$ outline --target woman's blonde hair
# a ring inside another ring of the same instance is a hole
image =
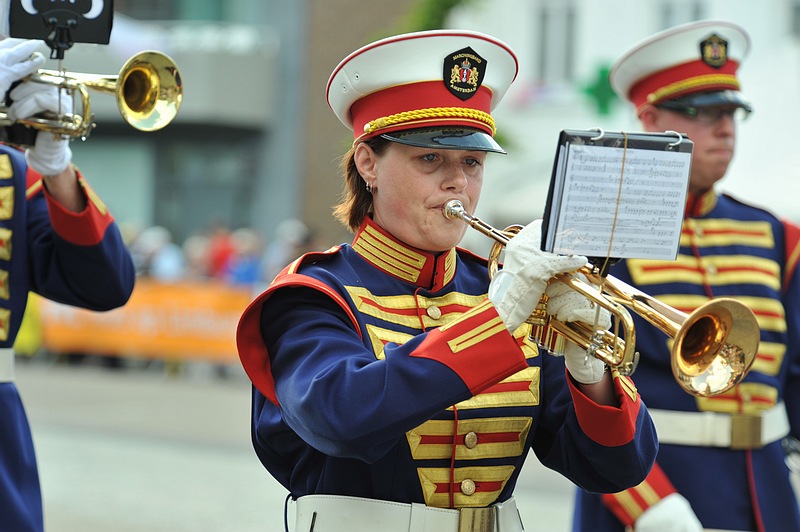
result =
[[[345,225],[351,231],[355,233],[364,221],[365,217],[373,212],[373,199],[372,192],[367,190],[365,181],[358,171],[354,159],[355,145],[343,155],[340,164],[340,170],[344,178],[344,187],[340,201],[334,208],[333,213],[336,219]],[[390,141],[379,136],[364,141],[378,156],[383,155]]]

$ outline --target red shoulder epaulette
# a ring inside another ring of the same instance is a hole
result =
[[[236,336],[237,349],[244,369],[254,386],[272,403],[279,406],[272,375],[269,355],[261,333],[261,311],[265,303],[277,289],[285,287],[306,287],[318,290],[329,297],[340,306],[350,319],[356,331],[361,335],[357,320],[344,298],[329,286],[311,277],[298,273],[299,266],[305,262],[319,260],[323,257],[332,255],[340,249],[338,245],[326,251],[307,253],[284,268],[276,277],[269,287],[250,304],[241,316],[237,329]]]

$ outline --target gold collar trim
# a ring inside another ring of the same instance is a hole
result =
[[[399,279],[433,291],[440,289],[452,280],[455,274],[457,252],[454,248],[444,253],[436,254],[420,250],[403,244],[377,225],[371,218],[367,217],[356,235],[352,245],[354,250],[363,258],[375,267]]]
[[[718,200],[718,195],[716,191],[712,189],[698,195],[690,193],[687,199],[685,217],[700,217],[708,214],[716,207]]]

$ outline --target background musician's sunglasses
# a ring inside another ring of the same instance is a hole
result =
[[[736,122],[740,122],[746,120],[751,113],[751,109],[739,106],[719,106],[697,107],[682,105],[671,105],[667,102],[655,106],[660,109],[663,109],[682,114],[698,122],[705,124],[715,124],[724,117],[730,118]]]

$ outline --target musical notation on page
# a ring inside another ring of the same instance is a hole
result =
[[[604,133],[599,137],[595,131],[562,132],[557,153],[545,214],[542,249],[559,254],[577,254],[589,257],[626,258],[675,259],[679,245],[693,146],[690,141],[677,134],[646,134]]]

